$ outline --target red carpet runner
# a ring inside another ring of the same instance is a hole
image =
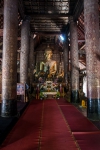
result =
[[[68,125],[64,119],[58,107],[56,100],[55,100],[51,99],[53,100],[35,101],[31,102],[31,103],[26,110],[17,123],[14,127],[13,129],[7,137],[0,149],[3,150],[78,150],[78,148],[72,134],[71,133]]]
[[[91,121],[90,121],[85,117],[84,117],[82,113],[71,104],[65,101],[64,99],[56,100],[50,99],[52,100],[48,100],[40,101],[36,100],[32,101],[26,110],[17,123],[13,129],[7,137],[0,149],[3,150],[100,150],[100,131],[93,125]]]
[[[57,104],[55,100],[47,100],[45,101],[44,102],[44,106],[43,119],[42,130],[41,137],[42,135],[41,142],[41,150],[76,150],[77,148],[75,144],[74,140],[68,126],[65,121],[60,112],[57,106]]]
[[[57,102],[61,110],[62,111],[65,118],[71,129],[72,133],[77,141],[79,146],[81,150],[100,150],[100,130],[95,127],[92,122],[87,119],[80,111],[79,113],[79,110],[69,103],[67,101],[66,103],[64,99],[60,99],[59,102],[57,99]]]
[[[25,112],[21,117],[13,129],[7,137],[3,144],[4,148],[2,148],[0,149],[7,150],[37,150],[39,146],[39,141],[40,131],[41,123],[42,107],[43,106],[42,102],[35,102],[37,103],[32,102],[28,107]]]

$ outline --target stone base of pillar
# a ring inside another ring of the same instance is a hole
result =
[[[17,114],[17,100],[13,99],[9,100],[11,99],[7,100],[2,100],[1,114],[1,117],[10,117],[18,115]]]
[[[79,97],[79,91],[77,90],[72,90],[71,93],[71,103],[79,103],[80,102]]]
[[[100,99],[89,99],[88,97],[87,102],[87,117],[91,120],[100,120]]]

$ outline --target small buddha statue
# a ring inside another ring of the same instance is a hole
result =
[[[64,70],[61,69],[61,72],[59,73],[57,77],[59,78],[63,78],[64,76]]]

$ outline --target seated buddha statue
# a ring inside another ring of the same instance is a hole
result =
[[[60,71],[57,76],[59,78],[63,78],[64,76],[64,70],[61,69],[61,73]]]
[[[53,56],[52,50],[48,47],[45,51],[45,55],[44,53],[45,57],[45,61],[40,63],[40,72],[45,72],[45,74],[49,75],[47,76],[48,78],[54,76],[56,74],[57,70],[57,65],[56,61],[52,60],[52,54]]]

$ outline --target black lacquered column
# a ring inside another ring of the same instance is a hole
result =
[[[85,41],[86,55],[86,59],[87,77],[87,111],[87,116],[89,119],[96,120],[100,119],[100,59],[99,38],[99,19],[98,4],[98,0],[84,0],[84,12],[85,30]]]
[[[29,39],[30,29],[30,24],[28,19],[27,18],[24,22],[23,20],[21,31],[21,46],[20,61],[20,82],[22,83],[26,83],[28,79],[28,70],[29,56],[29,48],[30,50],[29,45],[29,41],[30,37]]]
[[[17,114],[17,96],[16,92],[17,78],[17,43],[18,19],[18,0],[5,0],[4,3],[4,22],[3,39],[3,55],[2,72],[2,101],[1,116],[4,117],[8,117],[13,116]]]
[[[77,30],[77,26],[76,22],[73,21],[73,17],[70,17],[70,48],[71,64],[71,102],[74,103],[79,103],[79,65],[78,50],[78,41]]]

